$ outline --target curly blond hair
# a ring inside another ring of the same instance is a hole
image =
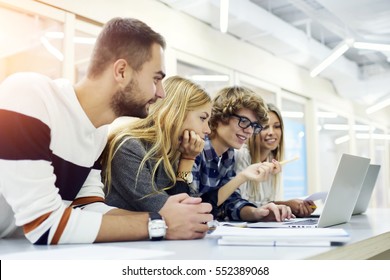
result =
[[[209,121],[209,125],[211,130],[210,138],[211,136],[212,138],[219,123],[227,124],[230,117],[238,111],[244,108],[250,110],[255,113],[258,122],[262,125],[268,124],[268,120],[267,107],[263,100],[260,96],[250,89],[245,87],[239,86],[233,86],[224,88],[218,92],[213,101],[212,113]]]

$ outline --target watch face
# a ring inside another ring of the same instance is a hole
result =
[[[191,184],[193,181],[193,176],[191,171],[187,176],[187,180],[186,180],[188,184]]]
[[[164,220],[161,220],[157,219],[159,220],[153,220],[149,221],[149,232],[150,238],[157,237],[165,237],[166,231],[166,225]]]

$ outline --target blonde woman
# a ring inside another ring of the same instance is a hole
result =
[[[240,149],[236,151],[236,171],[238,172],[244,169],[251,164],[261,162],[272,162],[273,160],[282,161],[284,157],[284,123],[279,109],[272,103],[267,104],[268,110],[269,121],[260,133],[249,139],[247,144]],[[272,202],[278,205],[286,205],[290,207],[294,215],[300,217],[309,216],[314,210],[316,205],[311,201],[306,201],[299,199],[295,199],[284,201],[280,201],[281,185],[281,173],[279,172],[270,176],[267,180],[260,182],[249,181],[240,186],[240,191],[242,196],[252,202],[259,206]]]
[[[204,149],[204,139],[210,132],[208,121],[211,114],[211,98],[202,88],[188,80],[178,76],[174,76],[167,79],[163,84],[166,94],[166,98],[159,101],[150,108],[150,113],[147,118],[134,121],[129,124],[123,124],[110,135],[109,142],[104,155],[104,177],[107,196],[105,201],[110,205],[130,210],[141,211],[158,212],[164,217],[164,205],[171,195],[182,193],[193,194],[197,192],[191,189],[188,183],[186,175],[191,171],[196,156]]]

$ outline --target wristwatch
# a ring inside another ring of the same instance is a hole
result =
[[[182,171],[180,172],[181,171],[177,172],[177,177],[182,179],[189,185],[193,182],[193,178],[192,171]]]
[[[154,212],[150,212],[152,213],[149,213],[149,220],[148,225],[149,239],[153,241],[156,241],[161,240],[165,238],[167,226],[163,218],[160,214]]]

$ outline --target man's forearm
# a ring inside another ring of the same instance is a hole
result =
[[[96,239],[95,242],[106,242],[140,240],[144,240],[148,238],[148,224],[149,214],[145,212],[133,212],[120,209],[113,209],[103,216],[101,226]]]

